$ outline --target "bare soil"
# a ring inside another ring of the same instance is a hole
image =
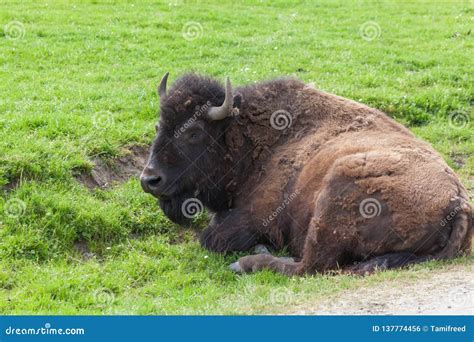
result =
[[[474,265],[452,265],[440,271],[429,271],[433,273],[421,279],[399,280],[382,282],[373,286],[351,290],[341,293],[336,297],[330,298],[317,303],[302,305],[293,310],[289,314],[306,315],[389,315],[474,315],[474,279],[473,275]]]
[[[115,184],[122,183],[133,177],[138,177],[140,174],[146,163],[148,155],[148,147],[140,146],[133,146],[128,148],[127,152],[124,156],[111,160],[106,161],[100,158],[96,158],[93,160],[94,166],[90,173],[82,173],[77,176],[76,179],[90,189],[101,188],[107,188]]]

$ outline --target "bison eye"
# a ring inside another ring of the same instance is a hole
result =
[[[187,133],[186,138],[189,142],[194,143],[198,143],[202,138],[202,133],[201,131],[196,129],[192,129]]]

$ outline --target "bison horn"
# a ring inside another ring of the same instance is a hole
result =
[[[225,94],[225,98],[223,103],[221,106],[217,107],[211,106],[208,112],[208,117],[213,120],[221,120],[227,117],[231,114],[233,107],[233,95],[231,83],[229,78],[227,76],[226,83]]]
[[[163,97],[166,95],[166,89],[167,81],[169,74],[169,72],[167,72],[163,77],[158,88],[158,93],[161,99]]]

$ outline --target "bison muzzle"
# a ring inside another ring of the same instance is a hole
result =
[[[210,224],[201,234],[200,241],[203,247],[216,252],[249,251],[262,244],[276,251],[285,248],[295,258],[280,258],[264,253],[242,257],[231,267],[237,272],[251,272],[266,268],[289,275],[340,270],[357,274],[364,274],[432,259],[446,259],[470,253],[473,222],[473,209],[469,202],[468,193],[455,174],[432,147],[415,137],[405,128],[381,112],[368,106],[321,91],[296,79],[281,79],[233,89],[228,79],[224,87],[214,79],[193,74],[184,75],[167,91],[167,73],[158,88],[161,113],[157,127],[157,135],[152,145],[148,162],[141,176],[142,189],[158,198],[160,207],[171,220],[185,225],[191,218],[185,207],[189,202],[205,207],[213,214]]]

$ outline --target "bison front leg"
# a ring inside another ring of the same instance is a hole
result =
[[[268,269],[288,276],[301,275],[305,273],[315,273],[319,272],[324,273],[338,268],[339,261],[341,261],[347,248],[347,244],[334,234],[334,225],[329,225],[321,224],[318,219],[313,218],[310,224],[309,231],[304,248],[303,259],[297,262],[292,258],[284,257],[278,257],[268,254],[260,254],[241,257],[237,262],[231,265],[231,270],[238,273],[250,273],[259,271],[264,269]]]
[[[261,236],[247,216],[234,210],[233,212],[218,213],[211,222],[209,226],[201,233],[200,240],[201,246],[211,251],[222,253],[238,251],[248,251],[257,245]]]
[[[286,257],[276,257],[267,253],[252,255],[242,257],[236,262],[230,265],[231,270],[237,273],[249,273],[259,271],[265,269],[269,269],[289,276],[302,274],[304,270],[301,263],[295,262],[294,258]]]

